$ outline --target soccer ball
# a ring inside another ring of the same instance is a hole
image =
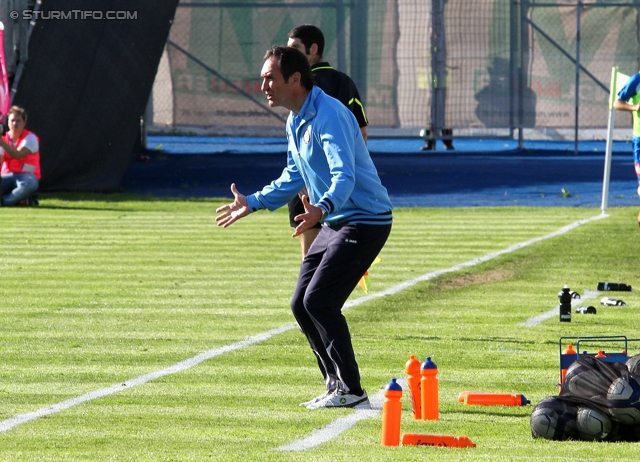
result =
[[[607,395],[607,404],[612,420],[628,425],[640,425],[640,384],[632,377],[620,377],[613,381],[608,390]]]
[[[577,409],[554,397],[548,397],[539,402],[535,407],[530,418],[530,424],[533,438],[543,438],[551,440],[564,440],[572,437],[576,438],[579,436],[576,425],[576,415]]]
[[[632,375],[640,375],[640,355],[634,355],[627,360],[625,364]]]
[[[583,440],[592,441],[603,440],[607,438],[611,432],[613,427],[612,423],[608,416],[594,409],[586,407],[579,407],[578,409],[576,422],[578,431]]]
[[[602,382],[596,379],[599,378],[599,374],[586,364],[584,364],[580,361],[576,361],[568,367],[562,387],[563,391],[572,393],[582,397],[586,396],[590,397],[604,394],[604,391],[597,385]]]
[[[640,385],[633,377],[629,376],[630,377],[620,377],[614,380],[610,386],[607,393],[608,406],[620,407],[629,406],[639,403],[640,398]]]

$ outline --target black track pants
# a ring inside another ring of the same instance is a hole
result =
[[[328,391],[338,388],[344,391],[361,394],[360,376],[347,323],[342,313],[342,307],[360,279],[368,269],[383,247],[391,231],[391,225],[377,225],[346,224],[334,227],[323,226],[302,264],[291,304],[292,311],[318,360],[318,364],[325,380]]]

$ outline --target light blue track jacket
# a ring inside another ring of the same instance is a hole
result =
[[[323,209],[328,215],[324,222],[330,225],[346,223],[355,223],[383,225],[392,223],[392,205],[386,189],[382,184],[364,141],[355,117],[340,101],[327,95],[319,87],[314,86],[298,114],[290,113],[287,122],[286,130],[288,142],[287,165],[280,177],[264,187],[261,191],[247,197],[248,205],[251,212],[263,209],[274,210],[286,204],[306,185],[310,203]]]

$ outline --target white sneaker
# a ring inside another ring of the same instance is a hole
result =
[[[300,402],[300,406],[305,407],[325,399],[336,391],[332,390],[327,390],[326,392],[308,401],[301,403]]]
[[[639,185],[637,192],[640,197],[640,187]]]
[[[353,394],[346,393],[342,391],[337,390],[323,399],[311,404],[307,405],[307,409],[336,408],[340,408],[371,409],[371,405],[366,391],[360,396]]]

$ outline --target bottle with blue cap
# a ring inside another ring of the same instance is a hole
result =
[[[384,390],[384,398],[382,414],[382,422],[381,445],[386,446],[398,446],[400,443],[401,421],[402,403],[401,404],[402,391],[402,387],[397,383],[394,377]]]
[[[438,380],[437,376],[438,370],[437,366],[431,359],[431,357],[427,357],[426,361],[421,365],[421,402],[422,420],[439,420],[438,393]]]

